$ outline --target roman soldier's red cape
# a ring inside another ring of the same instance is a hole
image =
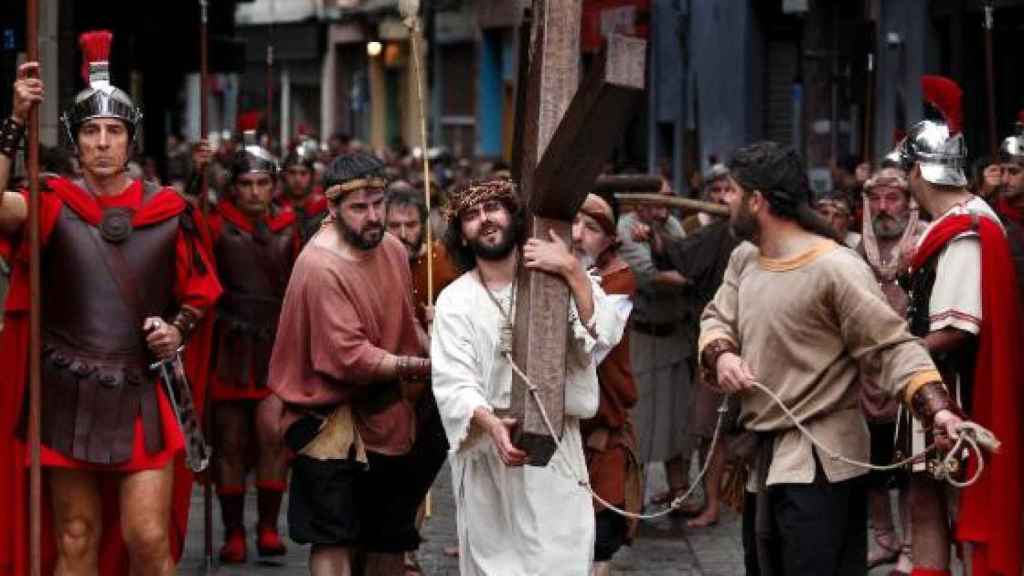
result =
[[[1016,278],[1008,243],[1000,226],[990,218],[968,215],[959,215],[946,218],[930,230],[914,258],[911,268],[918,269],[958,234],[973,230],[979,232],[981,243],[981,284],[983,317],[979,338],[970,418],[993,432],[1003,444],[998,454],[986,454],[985,470],[977,483],[961,491],[956,537],[959,541],[974,543],[974,576],[1020,576],[1022,567],[1021,452],[1022,429],[1020,383],[1022,342]],[[978,463],[972,459],[968,472],[972,475]]]
[[[20,576],[29,573],[29,498],[28,471],[29,453],[26,445],[13,434],[23,405],[23,394],[28,395],[29,315],[30,296],[28,272],[29,261],[27,241],[0,246],[12,267],[11,282],[6,303],[4,327],[0,335],[0,428],[8,440],[0,442],[0,508],[4,511],[0,516],[0,574]],[[120,530],[117,482],[110,475],[101,482],[103,527],[99,556],[99,575],[129,575],[128,558]],[[183,552],[192,488],[192,474],[184,465],[183,456],[175,460],[175,479],[171,520],[171,550],[177,562]],[[204,321],[195,331],[187,349],[185,361],[197,409],[204,407],[206,377],[210,343],[210,324]],[[180,215],[187,209],[187,203],[174,190],[166,189],[154,194],[133,216],[133,226],[152,225]],[[48,188],[68,208],[90,223],[99,225],[103,213],[95,200],[64,179],[48,180]],[[42,574],[52,574],[56,557],[49,496],[44,474],[42,501]],[[45,231],[55,223],[51,220],[42,222],[40,227]],[[194,213],[201,231],[203,226],[200,216]],[[207,254],[208,243],[200,240]]]

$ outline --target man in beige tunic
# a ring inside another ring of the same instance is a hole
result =
[[[890,394],[904,399],[947,447],[960,419],[924,346],[908,333],[905,323],[886,303],[867,265],[855,254],[828,238],[827,225],[815,217],[801,160],[793,150],[767,141],[739,149],[730,164],[732,186],[726,196],[733,233],[748,241],[734,251],[721,288],[701,316],[700,357],[708,379],[740,402],[740,425],[759,437],[758,464],[750,483],[759,493],[744,509],[744,540],[747,574],[826,575],[866,574],[866,493],[862,477],[867,470],[833,458],[813,446],[769,395],[754,384],[768,387],[826,447],[856,461],[869,461],[869,435],[859,404],[858,361],[876,357]]]

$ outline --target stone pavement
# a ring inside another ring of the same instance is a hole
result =
[[[700,530],[687,530],[683,520],[663,519],[642,523],[638,539],[632,546],[623,548],[614,558],[612,573],[618,575],[671,576],[743,576],[740,520],[734,512],[726,511],[717,526]],[[425,540],[418,555],[426,576],[458,576],[458,560],[444,555],[444,548],[456,545],[455,518],[449,469],[445,467],[439,475],[432,492],[432,514],[423,531]],[[306,574],[308,549],[289,542],[288,555],[275,562],[263,562],[256,559],[254,537],[250,532],[250,562],[244,565],[221,568],[215,573],[224,576],[272,575],[287,576]],[[201,574],[203,546],[203,520],[202,491],[197,488],[193,495],[191,519],[185,553],[180,569],[182,575]],[[648,493],[658,493],[663,489],[664,483],[659,466],[649,468]],[[255,492],[247,499],[246,510],[247,525],[255,524],[256,513]],[[215,553],[221,542],[219,511],[214,503]],[[872,571],[872,576],[885,576],[891,565]],[[287,526],[282,513],[282,530]]]

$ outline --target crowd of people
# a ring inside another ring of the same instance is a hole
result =
[[[914,125],[886,159],[837,174],[835,193],[816,198],[797,152],[769,141],[743,146],[700,178],[702,200],[721,209],[682,213],[659,201],[623,206],[613,194],[588,194],[567,236],[530,234],[526,209],[505,166],[438,158],[426,183],[416,154],[376,154],[340,135],[324,146],[299,138],[279,157],[253,134],[211,142],[173,143],[176,168],[162,186],[145,162],[133,168],[130,156],[140,115],[129,95],[110,84],[105,62],[93,62],[90,83],[63,117],[73,152],[46,156],[39,213],[33,214],[13,171],[30,111],[46,97],[35,62],[19,67],[13,111],[0,125],[0,249],[11,276],[0,343],[0,418],[11,434],[0,445],[1,485],[8,511],[0,567],[21,574],[27,561],[26,388],[30,299],[41,298],[43,553],[46,574],[173,574],[182,550],[192,477],[183,465],[213,446],[209,472],[221,512],[221,563],[245,564],[251,543],[262,558],[286,553],[279,515],[287,494],[287,539],[310,548],[311,574],[414,574],[427,493],[447,461],[452,472],[461,574],[610,574],[610,559],[636,537],[640,512],[669,508],[694,531],[715,525],[729,505],[741,510],[747,574],[863,574],[876,565],[893,564],[891,575],[950,575],[952,548],[975,575],[1021,574],[1020,421],[1016,416],[1024,261],[1024,135],[1006,138],[999,160],[968,182],[962,128],[950,110]],[[518,282],[529,273],[548,273],[568,286],[564,429],[551,463],[534,467],[515,440],[518,423],[510,414]],[[968,429],[967,421],[983,426],[1003,443],[998,453],[944,455]],[[42,293],[28,291],[28,218],[38,219],[41,231]],[[663,465],[668,490],[647,495],[644,471]],[[255,524],[244,519],[249,485],[258,495]],[[700,480],[702,499],[683,499]],[[675,197],[666,179],[660,194]]]

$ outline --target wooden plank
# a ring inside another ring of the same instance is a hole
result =
[[[521,185],[530,236],[546,239],[552,230],[569,242],[571,221],[625,126],[633,107],[629,105],[637,89],[643,87],[645,46],[643,40],[611,41],[605,62],[597,67],[577,94],[580,6],[579,0],[536,0],[534,7],[534,40],[525,118]],[[562,279],[545,273],[524,271],[518,286],[514,358],[536,388],[557,435],[563,431],[566,369],[565,362],[568,337],[569,292]],[[512,388],[510,413],[520,422],[513,440],[528,453],[530,465],[545,466],[555,450],[555,443],[525,385],[518,381]]]

